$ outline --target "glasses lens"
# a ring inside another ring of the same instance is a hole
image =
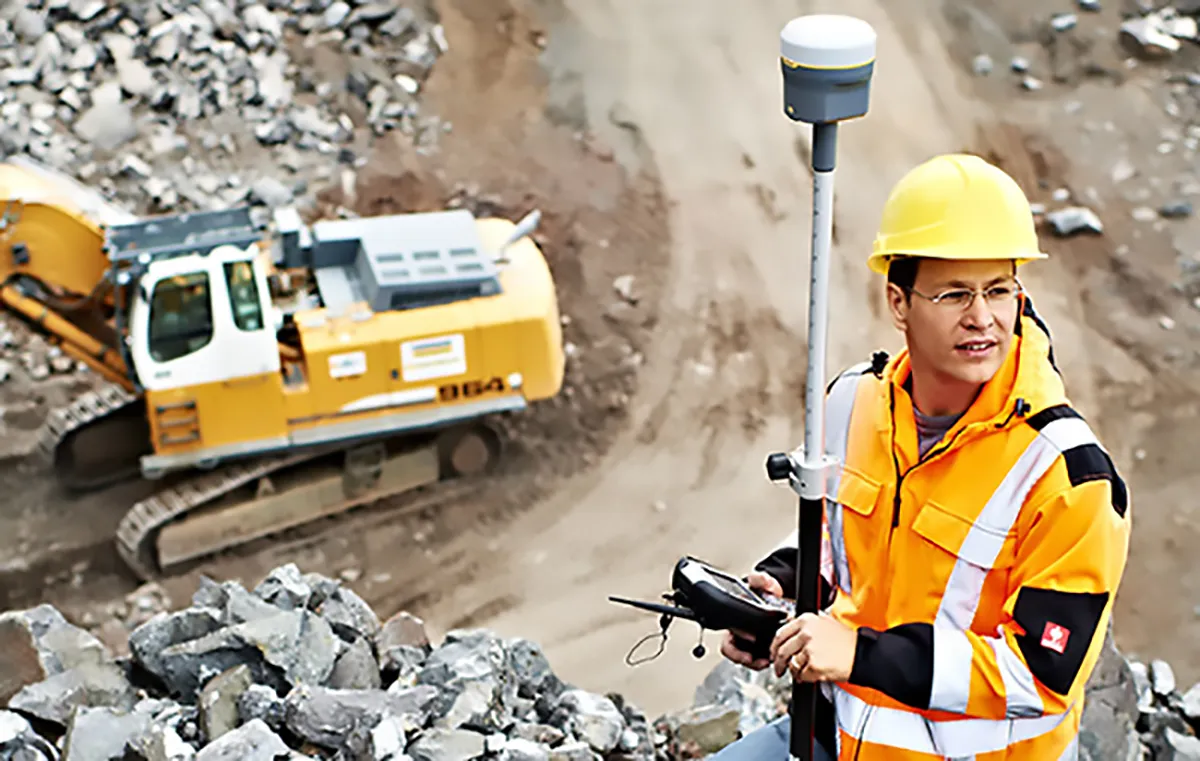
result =
[[[986,296],[987,300],[992,303],[997,304],[1007,303],[1013,300],[1017,293],[1016,286],[1004,285],[1002,286],[995,286],[987,290]]]
[[[952,307],[965,307],[971,300],[974,292],[963,289],[956,289],[943,292],[936,297],[934,301],[945,306]]]

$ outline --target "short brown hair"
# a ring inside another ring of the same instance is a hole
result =
[[[888,268],[888,282],[896,285],[907,294],[915,284],[920,261],[920,257],[899,257],[890,260]]]

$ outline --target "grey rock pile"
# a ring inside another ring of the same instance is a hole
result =
[[[0,4],[0,154],[25,153],[88,183],[141,212],[215,208],[249,201],[287,203],[311,182],[329,180],[338,167],[358,164],[372,137],[400,129],[421,146],[432,146],[443,125],[419,112],[417,94],[437,59],[449,47],[429,3],[397,0],[215,0],[106,3],[102,0],[12,0]]]
[[[1170,665],[1163,660],[1153,660],[1146,664],[1131,660],[1131,667],[1135,688],[1137,713],[1136,723],[1147,752],[1147,757],[1153,761],[1200,761],[1200,739],[1196,735],[1200,730],[1200,682],[1184,691],[1180,690]]]
[[[1007,68],[1022,90],[1034,92],[1042,90],[1048,81],[1067,82],[1080,76],[1109,76],[1113,74],[1089,59],[1092,43],[1080,37],[1082,16],[1097,14],[1104,10],[1099,0],[1076,0],[1079,12],[1055,11],[1038,20],[1034,36],[1046,50],[1059,51],[1058,60],[1049,60],[1036,65],[1023,55],[1011,55]],[[1186,46],[1200,44],[1200,4],[1193,0],[1177,0],[1166,3],[1137,2],[1138,12],[1121,11],[1115,35],[1118,42],[1129,57],[1148,61],[1160,61],[1171,58],[1182,52]],[[992,76],[998,66],[987,53],[980,53],[972,60],[972,69],[977,76]],[[1092,25],[1088,24],[1086,33],[1091,33]]]
[[[60,347],[52,345],[39,335],[31,332],[25,325],[4,314],[0,319],[0,385],[6,382],[12,377],[14,369],[18,367],[33,381],[43,381],[54,375],[87,372],[87,366],[63,352]]]
[[[458,629],[432,644],[421,620],[403,611],[384,622],[345,583],[287,565],[275,569],[250,591],[237,582],[202,579],[187,609],[162,609],[160,591],[148,586],[134,595],[127,611],[127,648],[119,653],[48,605],[0,614],[0,759],[7,761],[448,761],[672,761],[704,757],[785,714],[791,681],[721,661],[696,690],[692,706],[651,720],[619,694],[596,694],[559,679],[538,644],[524,638],[503,638],[486,629]],[[1109,641],[1088,688],[1080,744],[1082,761],[1200,761],[1200,685],[1180,694],[1169,666],[1158,660],[1146,666],[1123,657]]]
[[[93,635],[69,622],[50,605],[0,614],[0,758],[27,761],[62,759],[69,761],[271,761],[309,759],[349,761],[449,761],[484,757],[514,761],[658,758],[671,743],[638,710],[621,699],[578,689],[558,679],[538,645],[525,639],[504,639],[484,629],[452,631],[437,646],[431,643],[420,620],[404,612],[382,623],[362,599],[339,581],[301,571],[291,564],[276,569],[250,591],[236,582],[202,581],[187,609],[155,614],[129,632],[129,656],[117,656]]]

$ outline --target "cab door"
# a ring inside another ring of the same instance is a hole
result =
[[[224,245],[203,256],[194,255],[152,262],[141,282],[131,317],[131,354],[146,395],[156,453],[164,456],[174,465],[211,461],[287,445],[279,354],[274,327],[270,323],[269,297],[263,269],[253,261],[251,252]]]

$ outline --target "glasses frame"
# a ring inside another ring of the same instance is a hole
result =
[[[1012,294],[999,301],[991,301],[987,296],[991,290],[1002,286],[998,284],[983,288],[964,288],[960,287],[948,288],[932,296],[922,293],[911,287],[906,287],[905,291],[918,296],[941,308],[968,310],[974,305],[976,298],[982,296],[986,304],[992,307],[1017,302],[1024,293],[1023,287],[1019,279],[1014,277],[1012,282],[1016,286]],[[964,292],[969,293],[970,297],[966,303],[960,306],[946,300],[951,295]]]

